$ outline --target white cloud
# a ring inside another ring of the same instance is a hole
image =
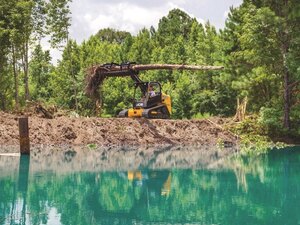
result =
[[[157,27],[160,18],[167,15],[170,10],[175,8],[179,8],[187,13],[192,17],[196,18],[201,24],[208,20],[218,28],[222,28],[227,17],[229,7],[233,5],[237,6],[243,1],[241,0],[175,0],[109,0],[75,0],[71,3],[72,19],[72,24],[70,30],[70,36],[78,42],[81,43],[84,39],[88,39],[93,34],[97,33],[100,29],[108,27],[121,30],[128,31],[135,34],[144,27],[149,28],[152,26]],[[59,58],[59,52],[52,54],[55,59]]]
[[[131,6],[126,3],[121,3],[114,6],[107,6],[104,13],[100,15],[95,15],[89,14],[85,21],[90,30],[90,32],[86,38],[92,33],[96,33],[100,29],[108,27],[111,27],[116,29],[125,30],[135,34],[143,27],[149,27],[156,22],[157,24],[158,19],[164,15],[164,12],[160,11],[152,12],[144,8],[137,6]]]
[[[198,15],[197,16],[185,9],[186,0],[162,1],[153,1],[153,6],[149,1],[145,1],[144,5],[142,4],[144,1],[131,0],[127,1],[113,0],[109,3],[105,1],[87,0],[83,3],[83,0],[73,1],[71,6],[72,14],[72,24],[70,32],[73,38],[80,42],[85,39],[89,38],[89,36],[96,33],[101,29],[109,27],[130,32],[135,34],[144,27],[149,28],[152,26],[157,27],[160,18],[168,14],[171,9],[178,8],[187,12],[191,17],[195,17],[199,22],[204,23],[204,18]]]
[[[151,25],[156,26],[160,18],[168,13],[168,11],[175,7],[170,4],[162,4],[154,9],[149,9],[138,4],[134,5],[127,2],[119,2],[121,3],[109,4],[105,3],[98,7],[99,11],[94,9],[84,9],[87,11],[83,17],[78,14],[73,13],[73,18],[74,24],[71,28],[71,32],[78,41],[83,41],[81,40],[86,39],[92,34],[94,34],[101,29],[109,27],[122,30],[125,30],[135,34],[143,27],[149,28]],[[79,25],[86,27],[82,31],[80,35],[78,35],[77,29]],[[77,5],[73,6],[75,12],[77,9]]]

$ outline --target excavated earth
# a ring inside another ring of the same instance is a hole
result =
[[[215,147],[220,144],[231,147],[236,148],[238,140],[238,138],[231,133],[223,129],[219,122],[223,119],[211,120],[204,119],[202,120],[156,120],[123,118],[71,118],[66,116],[62,116],[51,119],[42,118],[38,115],[31,115],[29,118],[29,125],[30,141],[32,145],[48,145],[56,146],[60,145],[79,146],[85,146],[89,144],[94,144],[100,147],[115,146],[174,146],[178,145],[185,146],[210,146]],[[18,134],[19,136],[18,121],[19,115],[0,112],[0,146],[17,146],[19,143]]]

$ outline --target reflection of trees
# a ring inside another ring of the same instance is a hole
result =
[[[248,191],[247,176],[248,175],[254,176],[259,178],[260,182],[264,183],[265,179],[265,168],[268,162],[268,158],[266,157],[261,156],[257,157],[250,157],[236,156],[234,157],[233,157],[229,160],[225,162],[226,169],[227,168],[233,170],[235,174],[237,181],[237,186],[242,188],[244,191]]]
[[[1,180],[0,181],[0,203],[1,201],[0,208],[0,224],[5,224],[5,218],[9,218],[13,211],[14,198],[15,188],[16,185],[14,179],[15,181],[15,176],[13,179],[9,177],[10,178],[5,178]]]
[[[108,211],[116,211],[129,212],[132,207],[133,207],[134,201],[134,193],[133,186],[132,182],[129,181],[124,179],[120,179],[119,175],[115,173],[106,173],[108,174],[103,174],[100,179],[99,190],[99,202],[103,209],[105,209]]]
[[[0,190],[0,194],[0,222],[12,224],[15,224],[16,219],[19,224],[26,224],[26,210],[27,200],[28,182],[30,159],[28,156],[21,156],[19,162],[18,181],[16,176],[11,177],[0,180]]]
[[[195,222],[207,224],[297,224],[299,218],[297,205],[300,201],[299,165],[300,159],[299,154],[291,152],[283,153],[276,152],[271,154],[254,158],[236,158],[224,163],[222,169],[206,170],[177,170],[143,171],[139,179],[128,179],[127,173],[112,172],[90,173],[77,173],[66,175],[60,175],[48,172],[37,173],[29,177],[27,196],[27,210],[29,214],[31,224],[46,223],[49,219],[49,209],[53,207],[57,209],[62,224],[131,224],[132,220],[146,222],[190,223]],[[0,224],[4,224],[1,218],[8,218],[12,213],[12,203],[18,199],[24,200],[24,193],[14,181],[17,177],[7,177],[0,180]],[[246,183],[247,189],[241,188]],[[239,180],[243,180],[244,184]]]

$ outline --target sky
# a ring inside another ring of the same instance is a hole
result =
[[[167,15],[169,11],[175,8],[179,8],[187,13],[192,17],[196,17],[199,22],[203,23],[209,20],[217,29],[224,27],[230,6],[239,6],[242,2],[242,0],[122,0],[73,0],[70,5],[72,15],[71,16],[72,20],[70,30],[70,37],[80,43],[84,40],[86,40],[92,35],[97,33],[100,29],[108,27],[130,32],[135,35],[141,28],[153,26],[157,29],[159,19]],[[60,57],[60,52],[56,50],[51,50],[51,54],[53,58],[54,64]],[[49,50],[49,45],[45,43],[44,47]]]

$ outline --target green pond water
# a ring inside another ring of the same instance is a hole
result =
[[[88,169],[74,167],[77,163],[72,164],[72,152],[68,153],[68,157],[54,166],[48,162],[49,158],[44,162],[31,157],[16,157],[0,156],[1,171],[0,178],[0,224],[70,224],[74,225],[87,224],[233,224],[267,224],[278,225],[289,224],[293,225],[300,224],[300,148],[295,147],[289,149],[273,151],[266,155],[255,157],[245,157],[237,156],[214,162],[200,168],[161,168],[150,168],[146,167],[126,170],[121,168],[98,169],[97,165],[90,165]],[[95,163],[91,158],[91,164]]]

